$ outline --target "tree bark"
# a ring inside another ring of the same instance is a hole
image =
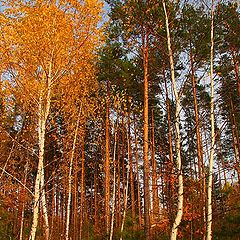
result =
[[[213,170],[214,150],[215,140],[214,111],[214,89],[213,68],[213,64],[214,44],[214,1],[212,0],[211,18],[211,44],[210,65],[210,70],[211,90],[211,107],[210,105],[211,111],[211,146],[209,164],[208,186],[208,190],[207,213],[207,240],[211,240],[212,238],[212,188],[213,174]]]
[[[164,83],[166,96],[167,118],[168,128],[168,132],[169,152],[169,158],[167,166],[167,191],[167,199],[168,213],[169,219],[171,224],[173,224],[174,218],[173,212],[171,209],[174,204],[173,194],[174,192],[174,181],[175,181],[173,168],[174,164],[173,155],[173,149],[172,142],[173,140],[171,126],[171,110],[169,100],[168,90],[167,85],[165,73],[165,67],[164,65],[163,74]]]
[[[177,237],[177,233],[179,225],[180,225],[183,213],[183,179],[182,172],[181,155],[180,142],[181,144],[180,127],[180,100],[176,86],[175,73],[174,65],[173,56],[171,44],[171,40],[169,26],[168,17],[166,8],[165,1],[163,0],[163,5],[165,16],[167,35],[167,39],[169,56],[171,72],[171,77],[174,94],[176,103],[175,122],[176,136],[176,151],[177,157],[176,162],[177,160],[178,180],[178,199],[177,214],[171,230],[171,240],[175,240]]]
[[[110,204],[109,206],[110,198],[110,122],[109,118],[110,110],[110,102],[109,104],[110,98],[110,92],[109,81],[107,81],[107,87],[106,106],[106,119],[105,142],[105,149],[106,153],[105,158],[105,219],[106,229],[107,233],[109,233],[110,221]]]
[[[42,201],[42,205],[43,209],[45,224],[45,234],[46,240],[49,238],[49,229],[47,209],[45,196],[44,183],[44,151],[45,143],[46,123],[50,110],[51,101],[52,73],[52,69],[53,51],[49,63],[49,67],[46,79],[43,79],[43,83],[47,85],[40,91],[38,107],[38,134],[39,156],[37,174],[35,182],[34,195],[33,217],[33,221],[30,235],[29,240],[35,240],[38,221],[38,217],[39,211],[40,201]],[[41,199],[40,198],[41,195]]]
[[[143,29],[142,36],[143,59],[144,77],[144,108],[143,112],[144,130],[144,134],[143,139],[144,137],[143,150],[143,157],[144,161],[143,166],[144,167],[143,172],[144,178],[143,176],[144,188],[144,223],[145,239],[148,240],[150,239],[150,193],[149,186],[150,170],[148,152],[149,147],[148,144],[148,139],[149,141],[148,134],[149,130],[148,115],[148,94],[149,96],[148,89],[148,63],[149,59],[148,54],[149,54],[148,49],[148,31],[145,29]]]
[[[44,109],[43,101],[43,94],[41,91],[39,99],[39,104],[38,115],[39,113],[38,122],[38,131],[39,151],[39,160],[38,165],[37,174],[35,182],[34,196],[33,217],[33,221],[30,235],[29,240],[35,240],[37,227],[38,224],[39,206],[41,191],[41,186],[44,184],[41,184],[41,180],[45,179],[44,178],[43,162],[44,158],[44,151],[45,139],[46,117]]]

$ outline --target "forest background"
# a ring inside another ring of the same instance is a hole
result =
[[[0,239],[45,239],[49,240],[70,239],[126,239],[172,239],[240,239],[240,234],[240,81],[239,77],[240,35],[239,3],[235,1],[177,1],[109,0],[104,3],[96,0],[1,0],[0,27],[0,92]]]

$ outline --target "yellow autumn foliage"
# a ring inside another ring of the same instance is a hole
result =
[[[38,0],[34,1],[16,0],[8,0],[0,2],[5,9],[1,17],[2,40],[5,44],[4,49],[8,51],[1,50],[1,54],[5,68],[5,78],[13,83],[14,87],[18,88],[16,93],[27,106],[37,103],[39,95],[41,91],[46,92],[47,84],[51,79],[51,94],[57,94],[61,97],[65,96],[70,100],[81,95],[85,96],[96,83],[95,78],[95,64],[96,49],[101,43],[102,31],[98,26],[101,19],[102,3],[98,1],[67,1],[63,0],[57,1],[50,1]]]

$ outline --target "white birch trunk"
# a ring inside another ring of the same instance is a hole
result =
[[[48,217],[47,208],[46,198],[46,194],[43,183],[44,183],[44,170],[42,167],[41,184],[41,201],[43,213],[43,215],[45,223],[45,239],[48,240],[49,238],[49,233],[50,233]]]
[[[212,5],[211,16],[212,20],[211,21],[211,46],[210,65],[210,69],[211,89],[211,146],[209,164],[208,186],[207,192],[208,190],[207,209],[207,240],[211,240],[212,238],[212,183],[213,165],[214,153],[215,137],[214,116],[214,90],[213,69],[213,64],[214,44],[214,5],[212,0]]]
[[[68,198],[67,205],[66,222],[66,228],[65,239],[68,240],[69,238],[69,234],[70,216],[70,209],[71,201],[72,183],[72,174],[73,162],[76,145],[78,131],[80,119],[81,109],[81,107],[79,111],[76,127],[75,130],[74,138],[71,155],[69,170],[68,183]]]
[[[172,85],[176,102],[175,122],[176,136],[176,147],[177,159],[178,181],[178,197],[177,214],[171,230],[171,240],[175,240],[177,238],[177,234],[178,228],[181,222],[183,213],[183,178],[182,173],[181,158],[180,141],[181,143],[180,132],[180,100],[177,89],[176,85],[175,74],[173,55],[171,45],[171,40],[169,26],[168,17],[166,8],[165,1],[163,0],[163,5],[165,16],[167,34],[167,38],[169,57],[170,60],[171,74]]]
[[[43,109],[42,111],[43,106],[42,91],[40,94],[38,112],[39,112],[38,127],[39,148],[39,160],[38,165],[37,174],[35,182],[34,195],[33,217],[33,220],[29,240],[35,240],[36,232],[37,228],[39,211],[40,191],[41,178],[43,165],[44,144],[43,132],[44,133],[45,132],[44,123],[43,125],[44,119],[44,118],[42,115]]]
[[[35,179],[34,197],[33,216],[33,220],[29,240],[35,240],[38,221],[40,199],[42,203],[43,210],[43,214],[45,222],[45,236],[47,240],[49,236],[49,227],[47,210],[45,194],[45,189],[43,192],[44,186],[44,150],[45,144],[46,122],[50,111],[51,97],[52,70],[52,57],[49,62],[49,69],[48,74],[46,77],[46,92],[44,95],[44,88],[40,92],[38,108],[38,135],[39,155],[39,159],[36,180]],[[41,199],[39,198],[42,193]],[[53,52],[52,55],[53,57]]]

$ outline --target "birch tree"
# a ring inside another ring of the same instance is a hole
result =
[[[21,102],[32,109],[35,113],[36,124],[38,131],[38,163],[34,191],[33,220],[29,239],[34,240],[36,236],[40,203],[42,208],[45,222],[45,238],[49,239],[49,228],[47,202],[45,191],[44,161],[45,149],[45,140],[47,128],[47,124],[51,110],[53,96],[62,92],[77,79],[82,81],[81,77],[88,75],[92,75],[93,69],[94,52],[93,51],[100,41],[100,30],[97,25],[100,19],[100,15],[101,4],[97,1],[63,1],[59,2],[51,1],[33,1],[29,2],[28,1],[4,1],[4,15],[9,21],[5,28],[5,41],[9,51],[6,54],[6,69],[9,73],[11,80],[15,82],[22,94]],[[62,94],[65,98],[71,91],[68,93]],[[82,85],[85,91],[86,85]]]
[[[213,167],[214,153],[215,139],[214,110],[214,86],[213,71],[213,67],[214,47],[214,1],[212,1],[211,14],[211,42],[210,63],[210,70],[211,90],[211,106],[210,104],[211,112],[211,140],[211,147],[210,151],[209,168],[208,178],[207,195],[207,240],[211,240],[212,238],[212,197]]]
[[[179,225],[180,225],[183,213],[183,181],[182,170],[181,155],[180,142],[181,144],[180,127],[180,100],[176,85],[175,72],[173,56],[171,44],[171,39],[169,25],[168,15],[166,7],[165,1],[163,1],[163,5],[165,17],[167,36],[168,49],[171,72],[171,76],[172,84],[176,103],[175,118],[175,120],[176,140],[175,138],[176,145],[177,163],[178,185],[178,201],[177,214],[171,230],[171,240],[175,240],[177,237],[177,233]]]

